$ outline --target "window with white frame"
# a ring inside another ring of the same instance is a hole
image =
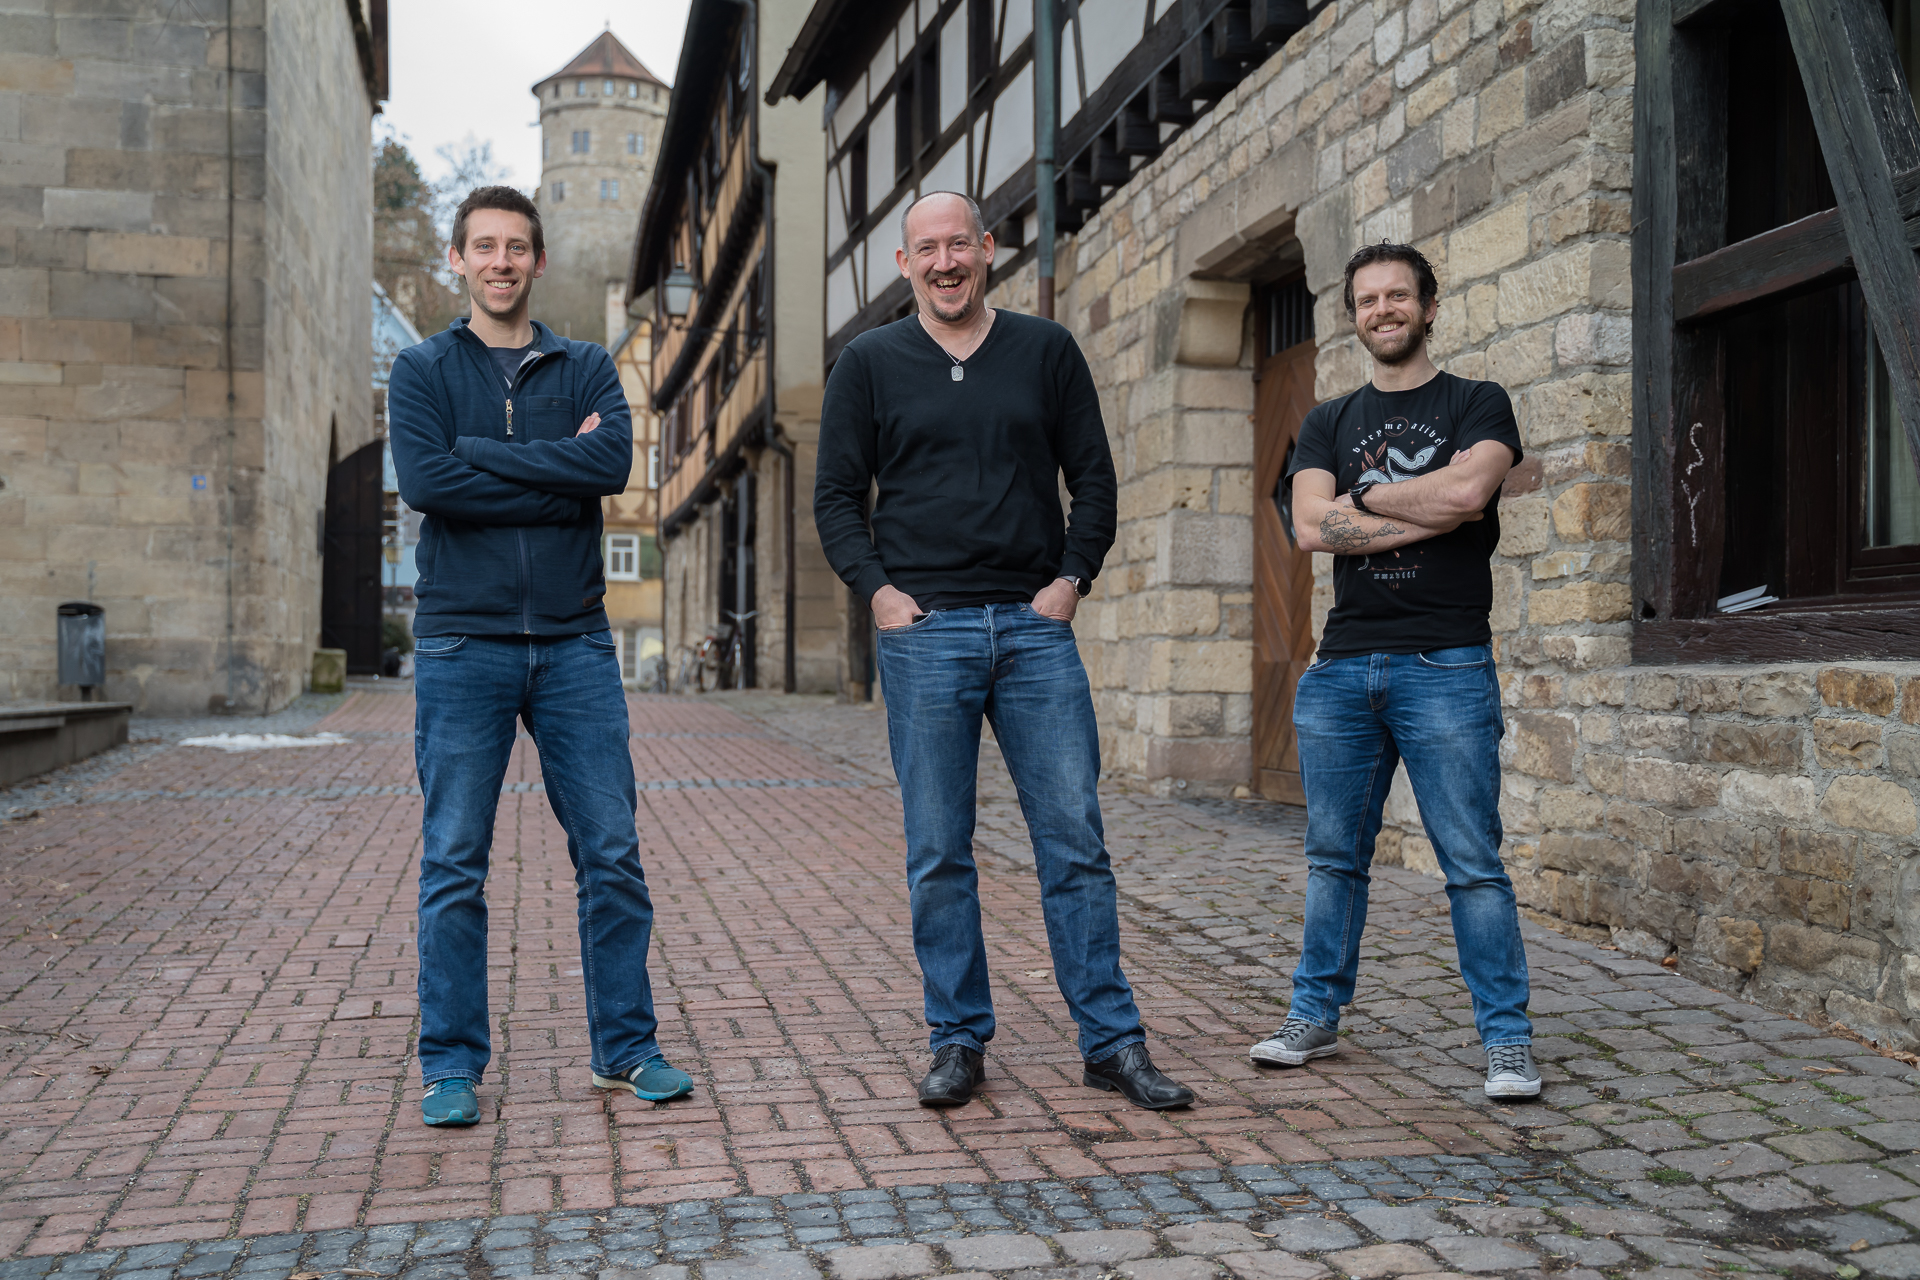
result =
[[[609,79],[603,81],[603,96],[613,96],[615,92],[615,85],[613,80]]]
[[[600,184],[600,199],[605,200],[619,200],[619,181],[615,179],[601,179]]]
[[[575,154],[582,154],[589,153],[591,149],[590,130],[576,130],[571,133],[571,151]]]
[[[609,581],[640,581],[640,538],[633,534],[608,534],[606,541],[606,576]]]
[[[627,153],[634,156],[643,156],[645,152],[645,138],[643,134],[635,132],[627,134]]]
[[[556,203],[564,201],[566,185],[564,181],[557,181],[552,184],[552,200]]]
[[[631,99],[637,99],[639,92],[639,86],[638,82],[628,82],[627,87],[627,96]]]
[[[587,96],[587,82],[583,81],[576,81],[576,97],[582,97]]]
[[[652,489],[659,489],[660,467],[660,447],[657,443],[648,447],[647,476],[647,488]]]

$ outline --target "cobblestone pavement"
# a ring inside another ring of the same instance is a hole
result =
[[[1536,1106],[1487,1103],[1438,883],[1398,868],[1378,871],[1361,987],[1339,1057],[1286,1073],[1252,1069],[1244,1048],[1279,1021],[1305,880],[1295,813],[1275,806],[1185,803],[1107,788],[1103,798],[1122,891],[1127,960],[1159,1060],[1201,1093],[1192,1111],[1149,1114],[1080,1085],[1070,1023],[1052,985],[1016,802],[989,748],[981,792],[982,888],[1001,1024],[981,1098],[947,1114],[911,1102],[926,1053],[901,880],[899,821],[879,713],[802,698],[632,699],[643,852],[659,913],[655,973],[667,1053],[702,1081],[693,1098],[659,1108],[588,1087],[569,869],[528,742],[520,743],[501,801],[491,898],[496,1055],[481,1126],[451,1134],[418,1125],[411,934],[419,803],[411,783],[411,703],[404,690],[358,692],[315,726],[348,735],[344,746],[230,755],[167,744],[67,782],[81,798],[0,825],[0,1275],[138,1277],[650,1275],[651,1280],[874,1280],[942,1274],[1189,1280],[1448,1274],[1682,1277],[1757,1272],[1920,1277],[1920,1103],[1907,1065],[1624,955],[1528,926],[1545,1097]]]

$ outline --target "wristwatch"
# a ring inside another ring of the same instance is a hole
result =
[[[1370,515],[1374,514],[1366,506],[1364,502],[1364,495],[1378,482],[1373,480],[1363,480],[1352,487],[1349,491],[1348,495],[1356,509]]]
[[[1059,575],[1059,580],[1066,581],[1072,586],[1079,597],[1084,598],[1090,593],[1091,583],[1087,578],[1069,575]]]

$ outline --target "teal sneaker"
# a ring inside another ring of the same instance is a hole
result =
[[[479,1118],[479,1105],[473,1081],[457,1077],[439,1080],[427,1088],[422,1099],[423,1120],[427,1126],[466,1127],[476,1124]]]
[[[693,1082],[690,1076],[668,1064],[662,1056],[656,1054],[624,1072],[610,1077],[594,1073],[591,1081],[599,1089],[626,1089],[639,1098],[659,1102],[683,1096],[692,1092]]]

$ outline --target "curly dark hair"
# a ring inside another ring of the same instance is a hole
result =
[[[523,193],[509,186],[495,185],[476,188],[461,202],[456,211],[451,230],[451,244],[464,256],[467,239],[467,225],[470,214],[476,210],[491,209],[520,214],[528,219],[530,226],[530,239],[536,259],[544,254],[544,239],[542,223],[537,205]]]
[[[1400,262],[1410,267],[1415,275],[1420,303],[1423,311],[1437,298],[1438,286],[1434,269],[1426,256],[1413,246],[1384,242],[1363,246],[1350,257],[1345,267],[1344,304],[1350,320],[1357,317],[1353,282],[1356,272],[1365,267],[1385,262]]]

